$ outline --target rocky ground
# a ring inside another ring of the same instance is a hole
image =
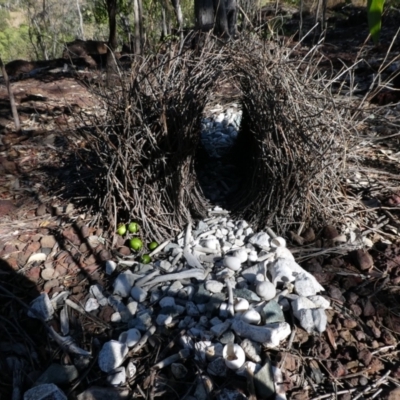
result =
[[[159,370],[153,365],[176,351],[181,332],[174,330],[170,337],[156,334],[134,358],[137,368],[136,377],[121,387],[114,387],[105,381],[106,376],[99,368],[97,358],[103,343],[118,336],[121,327],[113,320],[114,308],[108,305],[97,312],[83,313],[74,309],[69,309],[70,335],[79,348],[92,352],[92,359],[77,355],[55,340],[54,332],[61,333],[59,314],[46,325],[26,315],[27,306],[42,292],[52,297],[68,289],[72,303],[84,306],[95,283],[109,290],[114,279],[105,272],[105,263],[131,254],[123,239],[111,237],[93,224],[89,205],[81,201],[87,194],[79,180],[91,172],[80,163],[79,155],[85,154],[85,141],[74,134],[74,116],[78,113],[95,113],[101,110],[99,101],[87,88],[87,81],[96,82],[94,73],[74,75],[55,71],[17,80],[12,85],[22,120],[23,134],[13,134],[5,85],[0,85],[0,328],[0,395],[5,399],[17,399],[36,382],[56,382],[70,398],[86,399],[159,398],[192,396],[197,384],[213,387],[211,398],[236,398],[226,388],[250,397],[255,393],[250,376],[238,376],[230,370],[224,378],[204,374],[201,365],[189,359],[185,364],[191,372],[182,380],[168,368]],[[399,214],[399,186],[382,184],[382,176],[397,175],[399,143],[396,136],[383,143],[377,140],[373,148],[360,147],[360,157],[376,167],[376,176],[366,178],[361,174],[358,182],[349,184],[350,190],[357,191],[374,211],[360,213],[358,228],[347,232],[340,231],[340,225],[287,234],[288,246],[298,262],[325,287],[324,297],[330,301],[327,330],[320,334],[307,333],[293,318],[291,337],[277,348],[265,350],[261,353],[282,371],[284,388],[289,399],[396,399],[400,397],[400,364],[398,360],[400,325],[400,301],[398,285],[400,277]],[[396,29],[385,30],[383,43],[380,47],[363,46],[365,23],[355,25],[347,18],[320,49],[326,60],[321,66],[339,68],[345,63],[354,64],[356,52],[363,51],[365,61],[356,76],[362,96],[385,56]],[[393,123],[389,126],[376,126],[376,138],[398,134],[398,106],[385,110]],[[400,100],[396,86],[386,88],[367,100],[382,105]],[[397,38],[392,47],[392,58],[399,54],[399,42]],[[298,50],[307,52],[306,44]]]

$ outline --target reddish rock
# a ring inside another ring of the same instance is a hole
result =
[[[354,313],[354,315],[357,317],[361,316],[362,312],[362,311],[361,307],[357,304],[353,304],[349,306],[350,310]]]
[[[41,246],[45,248],[53,248],[56,243],[56,239],[55,239],[54,235],[45,235],[47,236],[43,236],[40,241]]]
[[[366,299],[362,302],[363,306],[363,315],[367,317],[376,315],[375,314],[375,309],[370,300],[368,299]]]
[[[43,290],[47,293],[49,293],[51,289],[52,289],[59,286],[59,282],[58,279],[52,279],[48,281],[44,284]]]
[[[26,278],[35,283],[39,282],[41,269],[39,266],[36,266],[31,268],[27,271],[26,270],[25,276]]]
[[[356,266],[362,270],[362,271],[370,269],[373,266],[374,262],[372,257],[369,253],[369,252],[362,249],[357,249],[359,250],[356,250],[354,255],[355,257]]]
[[[90,265],[96,263],[97,259],[96,258],[92,253],[90,256],[85,259],[85,263],[86,265]]]
[[[15,245],[11,244],[7,244],[3,249],[0,254],[0,256],[4,256],[15,252],[18,251]]]
[[[65,276],[68,272],[68,267],[62,264],[58,264],[55,266],[55,270],[59,277],[60,276]]]
[[[92,274],[93,273],[99,268],[99,265],[97,264],[90,264],[92,265],[87,265],[83,266],[83,268],[88,274]]]
[[[391,391],[390,392],[388,396],[387,400],[400,400],[400,388],[396,388]]]
[[[367,349],[362,349],[358,354],[358,360],[362,362],[365,366],[369,366],[370,362],[371,363],[373,356],[371,352]]]
[[[125,246],[123,246],[118,248],[118,252],[123,255],[129,255],[131,254],[131,250],[127,247]]]
[[[344,376],[347,374],[347,370],[343,364],[339,361],[335,361],[337,362],[333,362],[331,368],[331,372],[334,377],[337,378]]]
[[[33,253],[37,252],[40,248],[41,247],[39,242],[32,242],[26,247],[25,252]]]
[[[356,327],[357,327],[358,323],[354,320],[350,319],[345,319],[343,322],[343,326],[348,329],[352,329]]]
[[[15,211],[16,208],[11,200],[0,200],[0,218],[5,216],[8,215],[14,211]]]
[[[102,250],[99,255],[99,257],[102,261],[106,261],[110,259],[111,259],[111,253],[107,250]]]
[[[331,225],[327,225],[329,226],[325,226],[322,231],[322,236],[324,239],[331,240],[336,238],[339,234],[335,227]]]
[[[85,225],[81,227],[81,234],[83,238],[86,238],[90,236],[91,232],[90,228],[86,225]]]
[[[36,210],[36,216],[42,216],[46,214],[47,210],[46,206],[45,204],[41,204]]]
[[[40,241],[40,240],[42,236],[40,233],[39,233],[35,234],[35,235],[31,237],[31,239],[33,242],[37,242]]]
[[[113,308],[111,306],[107,305],[107,306],[101,308],[100,312],[98,316],[99,318],[108,323],[109,322],[111,321],[111,315],[115,312]]]
[[[79,248],[79,251],[82,253],[84,253],[88,251],[89,249],[88,245],[86,243],[82,243]]]
[[[365,341],[366,337],[365,333],[362,331],[356,331],[355,334],[356,339],[360,342],[363,341]]]
[[[331,297],[342,302],[346,301],[345,300],[344,296],[343,296],[341,291],[337,286],[331,285],[328,288],[328,292],[330,296]]]
[[[305,242],[310,243],[308,242],[313,242],[315,239],[315,233],[312,227],[308,228],[303,232],[302,237],[303,237]]]
[[[13,257],[10,257],[5,260],[9,266],[10,266],[12,270],[17,271],[19,270],[19,267],[17,259]]]
[[[79,237],[74,231],[72,228],[68,228],[63,231],[62,234],[64,237],[66,239],[76,246],[79,246],[81,243],[81,241]]]

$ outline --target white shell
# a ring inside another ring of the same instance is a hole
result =
[[[249,309],[243,313],[241,317],[243,321],[248,322],[246,323],[258,325],[259,324],[261,320],[261,316],[257,311],[253,309]]]
[[[274,237],[276,238],[272,239],[270,243],[272,248],[285,247],[286,247],[286,240],[284,238],[280,237]]]
[[[206,248],[214,250],[217,250],[219,246],[219,243],[217,239],[211,238],[209,239],[207,239],[201,242],[201,245]]]
[[[99,308],[99,304],[97,300],[94,298],[89,298],[86,303],[85,306],[85,310],[86,312],[90,312],[98,309]]]
[[[241,261],[237,257],[231,256],[226,256],[223,261],[223,265],[228,268],[234,271],[238,271],[241,267]]]
[[[246,262],[248,258],[248,254],[246,250],[244,249],[240,249],[233,252],[233,256],[238,258],[241,262],[242,263]]]
[[[240,312],[247,311],[249,308],[249,301],[243,298],[236,298],[235,300],[234,309],[236,312]]]
[[[274,284],[266,280],[257,284],[256,289],[256,293],[265,300],[269,300],[273,299],[276,295],[276,289]]]
[[[225,345],[223,349],[223,357],[225,361],[226,366],[230,369],[235,370],[239,369],[244,364],[245,360],[245,354],[243,349],[237,344],[230,343],[226,345]]]

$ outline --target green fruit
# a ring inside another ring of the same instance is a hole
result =
[[[148,245],[149,250],[151,250],[151,251],[157,248],[160,245],[155,241],[154,241],[149,244]]]
[[[131,222],[130,224],[129,222],[128,229],[130,233],[137,233],[139,230],[139,225],[135,222]]]
[[[143,244],[140,238],[137,237],[130,239],[129,244],[130,248],[136,251],[138,251],[142,248]]]
[[[147,254],[143,254],[145,255],[142,255],[141,259],[141,263],[145,264],[149,264],[151,261],[151,257]]]
[[[117,233],[118,234],[122,236],[125,235],[127,231],[126,226],[125,224],[121,224],[118,226]]]

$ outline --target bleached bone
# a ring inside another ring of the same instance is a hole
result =
[[[169,281],[178,280],[182,280],[186,279],[193,278],[200,280],[204,280],[205,278],[205,273],[204,269],[192,269],[188,270],[182,271],[176,273],[168,274],[156,277],[156,278],[149,282],[145,282],[147,283],[141,286],[152,286],[159,283]]]

